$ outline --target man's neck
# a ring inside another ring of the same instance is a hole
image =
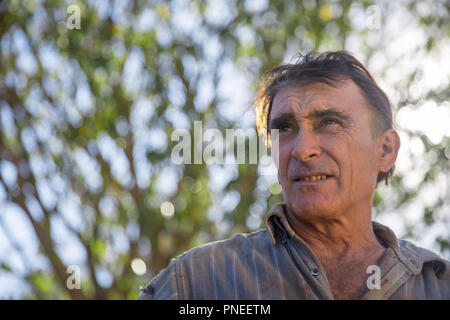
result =
[[[319,221],[305,221],[288,210],[287,217],[289,223],[291,227],[298,236],[307,243],[310,248],[318,255],[323,255],[337,259],[350,257],[354,255],[358,255],[365,251],[378,250],[383,248],[376,238],[372,228],[370,213],[348,213],[329,220],[324,219]]]
[[[306,242],[323,267],[334,299],[359,299],[367,290],[366,284],[367,276],[367,266],[379,264],[386,250],[378,241],[373,231],[371,220],[370,208],[365,211],[348,211],[344,214],[335,215],[331,218],[312,221],[304,221],[298,216],[288,210],[286,216],[291,227],[298,236]]]

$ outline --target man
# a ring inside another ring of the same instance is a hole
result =
[[[267,73],[256,98],[258,128],[266,131],[269,137],[272,129],[278,129],[279,156],[278,179],[282,187],[285,202],[272,208],[266,219],[266,229],[247,235],[238,235],[228,240],[211,243],[191,250],[170,262],[169,266],[158,274],[142,292],[139,299],[450,299],[450,277],[449,262],[432,252],[397,238],[389,228],[371,220],[371,208],[374,191],[378,182],[387,182],[392,174],[400,145],[399,136],[393,128],[390,102],[365,67],[350,54],[341,51],[324,53],[319,55],[307,54],[296,63],[277,67]]]

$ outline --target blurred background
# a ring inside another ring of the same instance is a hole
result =
[[[202,121],[204,128],[254,128],[253,101],[261,75],[279,63],[294,62],[298,52],[346,49],[366,64],[393,102],[402,143],[394,178],[389,187],[380,184],[374,198],[373,219],[390,226],[397,235],[450,258],[450,102],[450,2],[443,0],[414,1],[240,0],[112,1],[0,1],[0,299],[135,299],[144,285],[176,256],[197,245],[264,227],[264,216],[271,206],[283,198],[275,176],[258,174],[258,165],[176,165],[170,160],[175,141],[170,141],[174,129],[193,130],[193,121]]]

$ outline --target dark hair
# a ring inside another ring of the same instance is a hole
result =
[[[279,90],[289,84],[294,83],[300,85],[315,83],[323,83],[337,88],[343,81],[352,80],[359,88],[363,96],[370,107],[370,128],[373,137],[377,137],[389,129],[393,129],[393,119],[390,100],[376,82],[365,66],[348,52],[344,51],[337,51],[332,52],[299,54],[299,59],[293,64],[286,64],[278,66],[272,69],[265,74],[262,80],[255,102],[257,118],[256,119],[256,125],[259,130],[265,133],[268,139],[270,135],[269,128],[270,114],[274,98]],[[392,175],[394,170],[394,165],[387,173],[380,172],[377,178],[377,183],[381,181],[385,180],[387,185],[389,179]]]

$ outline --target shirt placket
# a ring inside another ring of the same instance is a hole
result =
[[[310,285],[313,292],[315,292],[319,299],[330,300],[334,299],[326,274],[323,267],[313,253],[301,239],[297,238],[291,238],[286,244],[286,250],[290,251],[289,254],[294,263],[302,274],[305,279]]]

